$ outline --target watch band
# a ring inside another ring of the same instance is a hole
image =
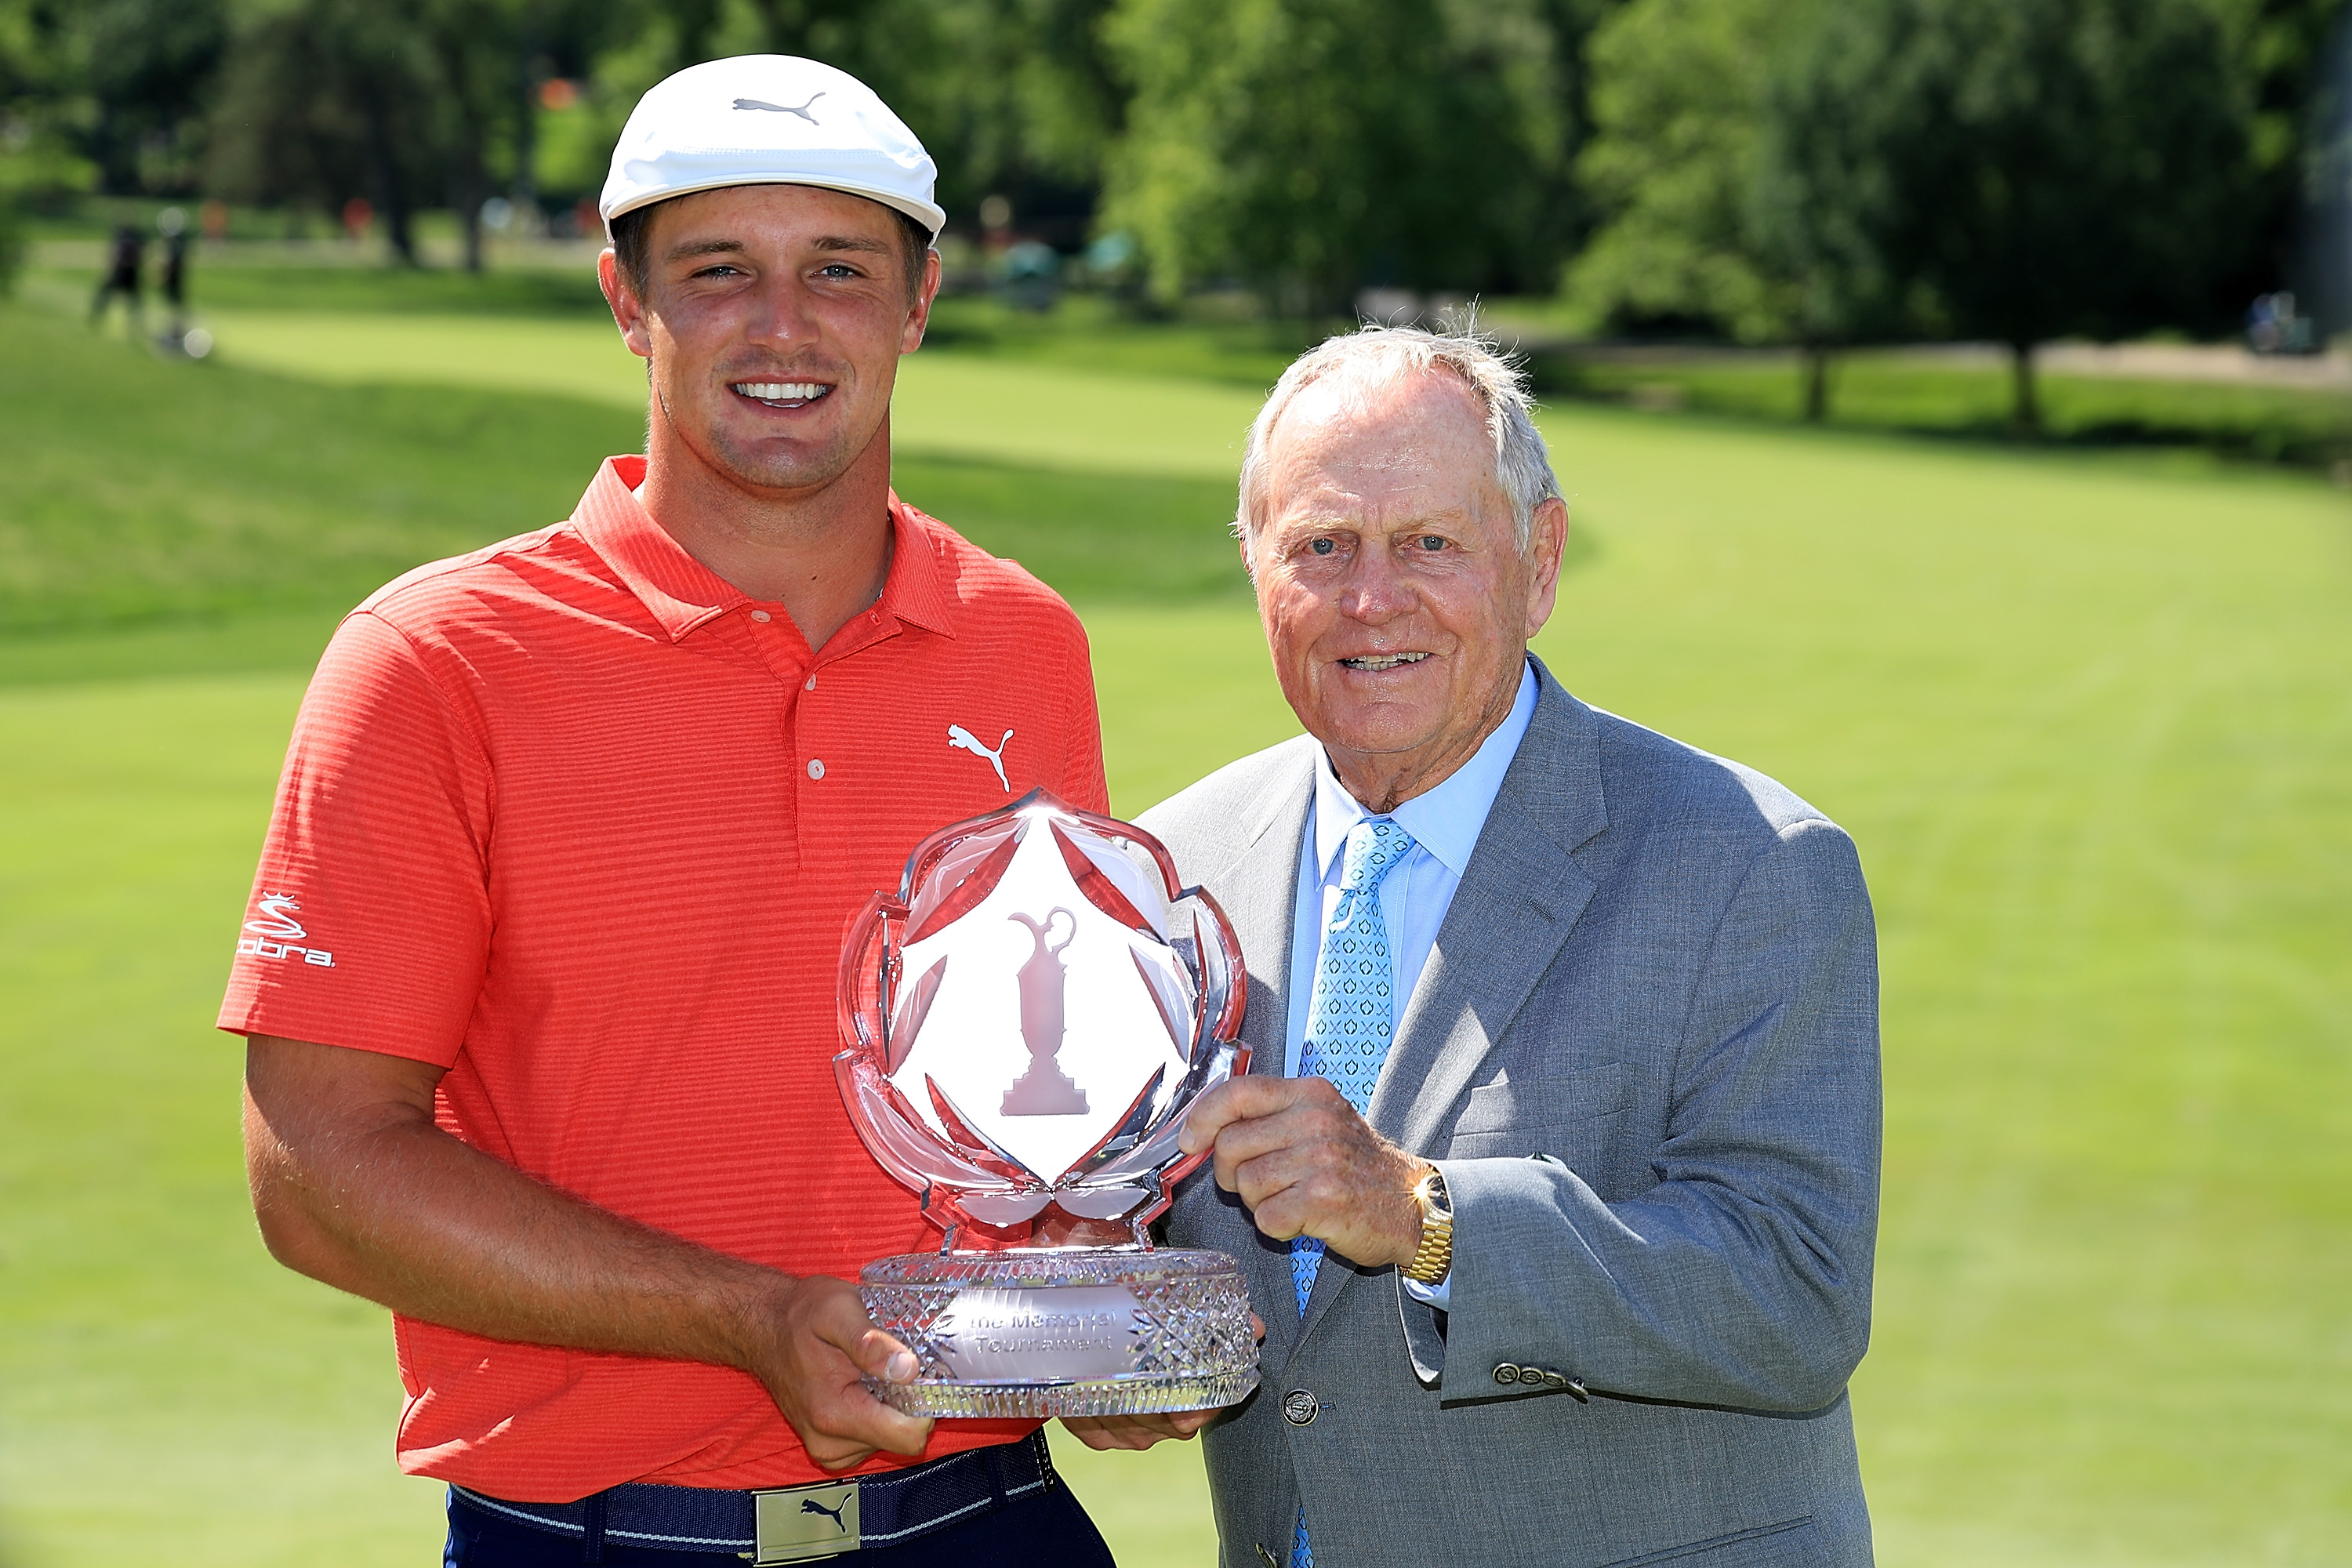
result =
[[[1432,1165],[1412,1191],[1422,1213],[1422,1230],[1415,1256],[1401,1269],[1405,1279],[1432,1287],[1444,1280],[1450,1272],[1453,1246],[1453,1214],[1443,1174]]]

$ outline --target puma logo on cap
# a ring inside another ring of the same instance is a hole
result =
[[[826,95],[819,90],[798,107],[775,104],[758,100],[739,97],[733,100],[733,108],[738,110],[758,110],[796,115],[814,125],[817,122],[808,108],[818,99]]]

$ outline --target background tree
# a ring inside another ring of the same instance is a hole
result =
[[[2249,180],[2249,94],[2221,15],[2204,0],[1846,0],[1814,29],[1781,88],[1781,121],[1835,127],[1885,182],[1890,199],[1871,219],[1890,271],[1908,286],[1909,302],[1933,334],[1994,340],[2011,351],[2013,428],[2029,435],[2040,427],[2032,360],[2035,344],[2069,334],[2112,338],[2199,316],[2252,246],[2259,216]]]
[[[400,16],[369,0],[299,0],[292,7],[249,16],[238,31],[215,102],[207,184],[224,197],[268,205],[316,205],[333,210],[352,195],[364,195],[383,219],[392,251],[405,264],[417,260],[412,216],[438,186],[445,122],[435,89],[435,66],[421,35]]]
[[[44,206],[60,204],[94,184],[97,171],[76,151],[77,132],[86,127],[89,115],[79,62],[62,16],[55,7],[32,0],[0,0],[0,293],[12,289],[24,258],[27,218]]]
[[[940,200],[955,214],[970,214],[988,194],[1009,197],[1016,215],[1057,216],[1068,242],[1083,238],[1102,181],[1105,153],[1123,129],[1127,92],[1104,29],[1113,0],[959,0],[934,7],[939,67],[910,100],[909,115],[941,163]]]
[[[1599,27],[1591,43],[1594,134],[1576,169],[1600,211],[1601,225],[1568,272],[1569,299],[1594,323],[1668,325],[1688,322],[1748,343],[1784,342],[1800,336],[1798,283],[1780,268],[1759,222],[1767,135],[1765,61],[1789,30],[1789,10],[1776,0],[1635,0]],[[1807,355],[1808,413],[1817,418],[1826,413],[1825,353]]]
[[[1598,320],[1697,320],[1745,342],[1791,342],[1804,351],[1809,416],[1826,414],[1829,352],[1866,338],[1917,334],[1991,338],[2012,351],[2014,426],[2036,429],[2032,346],[2063,334],[2114,336],[2211,314],[2216,288],[2256,245],[2259,224],[2247,59],[2216,5],[2193,0],[1635,0],[1594,38],[1596,138],[1579,167],[1611,216],[1571,272],[1570,295]]]
[[[1899,282],[1888,273],[1880,243],[1895,195],[1871,129],[1876,102],[1854,74],[1869,68],[1865,58],[1839,52],[1844,9],[1837,4],[1790,5],[1782,0],[1638,0],[1605,23],[1592,40],[1596,136],[1579,162],[1579,173],[1601,205],[1606,220],[1570,271],[1569,297],[1591,321],[1625,324],[1693,322],[1745,343],[1793,343],[1800,351],[1805,416],[1819,422],[1829,414],[1831,357],[1842,347],[1903,331]]]
[[[1812,412],[1826,409],[1830,355],[1843,344],[1908,334],[1992,336],[2015,350],[2020,427],[2034,423],[2031,343],[2053,334],[2228,329],[2252,292],[2296,283],[2313,171],[2312,89],[2323,45],[2347,0],[0,0],[2,188],[54,151],[112,195],[216,195],[266,206],[336,208],[364,195],[405,258],[419,208],[454,210],[478,267],[485,199],[507,193],[529,222],[594,194],[613,137],[644,88],[693,60],[760,49],[809,55],[866,77],[933,148],[951,221],[968,222],[985,194],[1011,195],[1022,228],[1068,249],[1111,229],[1137,237],[1162,302],[1211,282],[1246,282],[1286,313],[1339,313],[1365,285],[1545,295],[1581,248],[1570,289],[1591,319],[1799,346]]]
[[[2303,220],[2290,271],[2301,298],[2309,300],[2323,329],[2332,332],[2352,327],[2352,12],[2337,20],[2320,58],[2320,89],[2314,95],[2297,150],[2304,200],[2298,215]]]
[[[1864,57],[1841,47],[1847,13],[1840,0],[1818,0],[1785,12],[1787,32],[1758,57],[1762,68],[1761,119],[1745,211],[1756,254],[1773,285],[1772,299],[1785,332],[1802,351],[1807,418],[1819,421],[1828,416],[1828,361],[1835,349],[1902,333],[1916,312],[1906,280],[1889,266],[1884,237],[1904,196],[1874,134],[1875,121],[1868,115],[1830,111],[1811,88],[1827,78],[1851,87],[1850,99],[1868,97],[1854,74],[1865,68]]]
[[[194,189],[201,163],[205,95],[230,41],[225,0],[83,0],[63,10],[69,47],[79,56],[90,109],[84,145],[98,172],[100,190],[108,194],[186,195]]]
[[[1249,280],[1289,314],[1340,312],[1365,284],[1548,292],[1569,241],[1576,47],[1559,35],[1561,10],[1517,0],[1447,5],[1439,0],[1122,0],[1107,29],[1118,68],[1132,89],[1123,134],[1107,157],[1103,226],[1130,229],[1143,245],[1156,294],[1165,300],[1219,275]]]
[[[484,266],[482,210],[497,188],[491,165],[493,144],[503,130],[513,134],[520,165],[527,163],[536,111],[522,7],[512,0],[422,0],[415,12],[416,29],[431,68],[427,90],[439,101],[443,132],[442,183],[460,222],[465,268],[478,273]]]
[[[265,205],[339,206],[351,195],[364,195],[384,219],[389,244],[404,262],[417,259],[411,218],[419,208],[446,206],[459,218],[467,266],[478,269],[482,262],[481,207],[504,182],[526,207],[537,202],[530,177],[541,86],[563,69],[584,71],[615,24],[644,19],[582,0],[418,0],[397,10],[356,0],[299,0],[291,6],[250,10],[241,17],[215,99],[209,181],[219,195]]]
[[[2322,121],[2352,87],[2352,34],[2347,34],[2346,0],[2212,0],[2230,38],[2230,53],[2242,78],[2247,112],[2247,195],[2253,210],[2253,235],[2240,265],[2215,286],[2207,314],[2178,324],[2192,331],[2227,331],[2241,321],[2238,312],[2251,296],[2290,284],[2329,312],[2325,324],[2330,331],[2352,327],[2352,274],[2340,250],[2334,264],[2320,258],[2310,159],[2330,140]],[[2326,277],[2314,276],[2316,266],[2335,267]]]

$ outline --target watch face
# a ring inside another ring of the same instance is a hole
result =
[[[1439,1216],[1450,1220],[1452,1216],[1450,1195],[1442,1173],[1433,1169],[1423,1180],[1420,1194],[1425,1208]]]

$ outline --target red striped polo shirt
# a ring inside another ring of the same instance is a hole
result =
[[[443,1066],[437,1122],[465,1142],[589,1202],[719,1250],[795,1273],[850,1277],[873,1258],[937,1246],[913,1196],[876,1166],[847,1121],[830,1064],[837,1047],[835,979],[845,921],[926,835],[1043,785],[1084,807],[1108,809],[1088,650],[1077,618],[1050,589],[892,497],[895,552],[882,597],[814,654],[780,605],[751,601],[686,553],[637,504],[644,458],[608,460],[569,521],[411,573],[370,597],[337,631],[300,709],[219,1026],[381,1052]],[[757,1381],[719,1367],[508,1342],[396,1316],[395,1337],[408,1398],[398,1433],[403,1468],[519,1500],[566,1500],[624,1480],[748,1489],[822,1478]],[[928,1458],[1011,1438],[1034,1424],[940,1422]],[[950,745],[956,725],[982,748]]]

